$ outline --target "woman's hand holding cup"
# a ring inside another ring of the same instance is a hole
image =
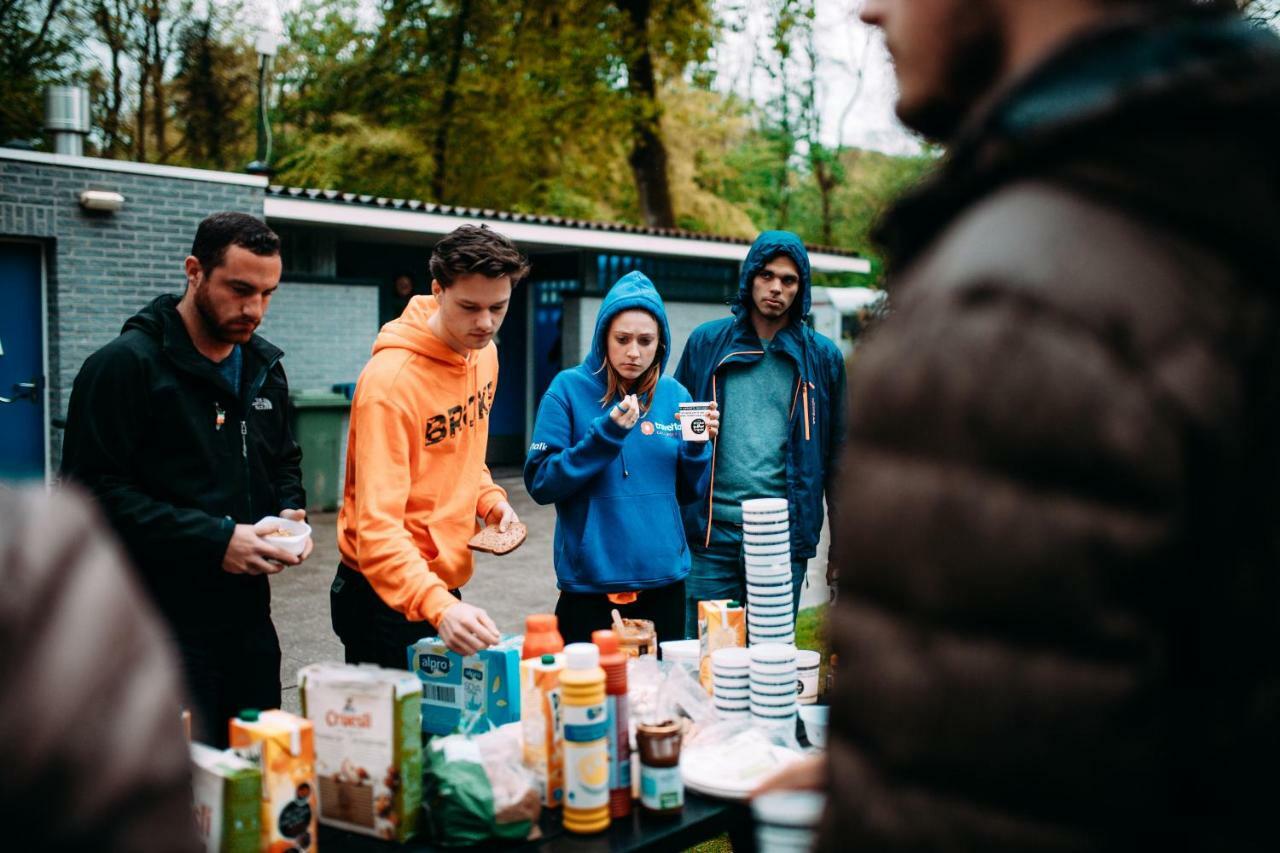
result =
[[[631,429],[639,421],[639,406],[636,394],[631,394],[626,396],[610,409],[610,417],[614,423],[626,429]]]

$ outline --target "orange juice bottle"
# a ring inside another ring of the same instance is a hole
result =
[[[591,643],[573,643],[565,648],[566,666],[560,676],[562,706],[565,789],[563,811],[563,824],[566,830],[580,834],[596,833],[607,829],[610,823],[609,798],[609,766],[607,738],[610,721],[607,710],[604,672],[599,665],[599,650]]]
[[[564,649],[564,641],[558,630],[558,620],[554,614],[533,614],[526,617],[526,626],[521,655],[521,659],[539,658],[544,655],[561,653]]]
[[[631,811],[632,800],[630,740],[628,707],[627,656],[620,651],[618,634],[610,630],[597,630],[592,633],[592,641],[600,650],[600,665],[606,676],[605,690],[609,721],[608,745],[609,753],[609,786],[610,818],[616,819],[628,816]]]

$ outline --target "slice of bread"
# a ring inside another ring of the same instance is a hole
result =
[[[469,540],[468,547],[473,550],[490,553],[497,555],[504,555],[518,548],[525,540],[528,532],[526,525],[520,522],[512,522],[505,533],[500,532],[497,524],[488,525]]]

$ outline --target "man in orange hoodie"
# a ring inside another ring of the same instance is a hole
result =
[[[436,245],[430,261],[433,295],[413,297],[400,318],[384,325],[357,384],[350,417],[344,501],[337,524],[341,560],[330,591],[333,628],[344,643],[347,663],[365,662],[403,669],[407,667],[407,647],[418,639],[438,634],[453,651],[466,656],[499,641],[499,630],[483,609],[461,601],[458,590],[470,579],[474,564],[466,542],[475,533],[477,517],[506,529],[517,517],[503,489],[494,483],[485,462],[489,417],[498,378],[498,355],[493,339],[506,314],[514,285],[528,272],[528,262],[509,239],[482,226],[462,225]]]

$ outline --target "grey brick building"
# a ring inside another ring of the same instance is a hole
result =
[[[557,369],[580,358],[598,299],[623,272],[639,268],[651,277],[673,309],[673,327],[686,332],[699,322],[725,313],[749,241],[683,232],[448,206],[335,192],[268,186],[266,179],[246,175],[34,152],[0,147],[0,398],[14,400],[0,406],[0,479],[47,476],[58,468],[62,419],[73,380],[86,356],[115,336],[129,315],[160,293],[182,291],[184,261],[198,222],[212,211],[238,210],[265,218],[283,237],[284,279],[259,332],[285,351],[284,365],[293,389],[322,390],[357,379],[381,322],[397,313],[391,283],[400,273],[412,276],[417,292],[428,293],[427,259],[438,238],[464,222],[483,222],[515,239],[533,260],[533,275],[518,290],[498,341],[502,369],[490,430],[491,464],[520,461],[539,398]],[[815,271],[867,273],[869,262],[851,252],[821,247],[810,251]],[[116,193],[124,199],[114,212],[86,209],[81,195],[89,189]],[[840,328],[837,317],[819,321],[818,329]]]

